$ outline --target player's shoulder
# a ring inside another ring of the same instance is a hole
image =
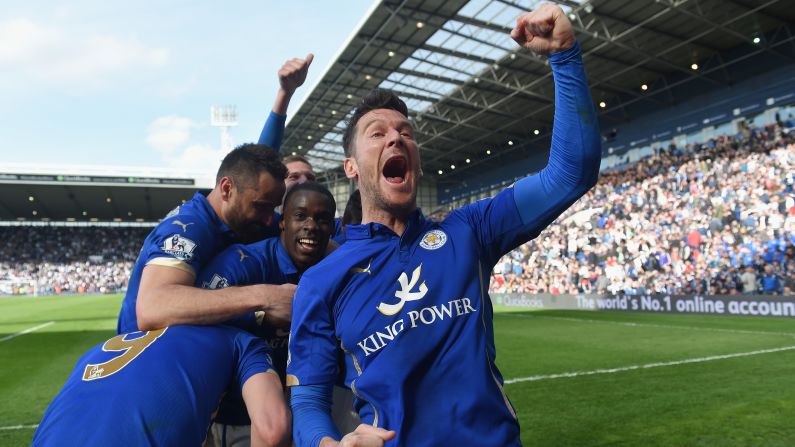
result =
[[[248,244],[234,243],[223,249],[216,257],[216,259],[226,262],[231,261],[239,261],[240,263],[249,262],[256,258],[261,251],[262,241]]]
[[[356,254],[362,252],[363,245],[362,241],[354,240],[341,245],[315,265],[309,268],[304,274],[310,273],[310,275],[325,275],[329,274],[333,275],[342,274],[346,271],[346,265],[355,263]]]
[[[487,212],[502,209],[508,211],[516,211],[516,203],[514,197],[514,185],[510,185],[493,196],[480,199],[474,202],[452,210],[442,221],[442,223],[452,223],[462,219],[473,215],[480,216]]]
[[[236,258],[239,263],[249,266],[255,265],[263,269],[269,269],[278,257],[279,248],[281,244],[279,237],[271,237],[256,242],[245,244],[235,244],[229,247],[226,251],[231,253],[229,257]]]
[[[245,244],[235,243],[225,248],[213,257],[203,268],[197,279],[197,284],[204,288],[215,289],[236,285],[249,284],[253,279],[255,272],[259,270],[259,263],[256,252],[252,249],[251,244]]]
[[[368,258],[362,250],[362,246],[361,241],[349,241],[342,245],[315,265],[306,270],[301,277],[301,283],[306,284],[311,284],[313,288],[320,290],[336,290],[336,284],[341,283],[355,266]]]
[[[169,219],[181,217],[194,217],[207,218],[212,209],[205,196],[197,193],[194,197],[178,205],[169,211],[163,218],[164,221]]]
[[[212,234],[212,229],[207,214],[194,208],[186,208],[185,204],[177,208],[183,209],[174,214],[170,213],[158,223],[154,231],[155,233],[188,235],[196,237],[201,236],[207,236]]]

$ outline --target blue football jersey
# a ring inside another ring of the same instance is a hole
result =
[[[497,368],[493,329],[493,310],[487,293],[491,271],[502,255],[533,238],[597,182],[601,149],[597,121],[582,63],[579,45],[549,56],[555,79],[555,119],[549,162],[545,168],[492,197],[455,210],[440,223],[426,220],[418,209],[410,213],[401,236],[378,222],[346,227],[347,242],[303,275],[294,298],[286,384],[317,391],[335,380],[337,351],[344,351],[346,382],[357,398],[355,404],[363,422],[396,431],[397,435],[387,446],[489,446],[500,447],[520,445],[519,427],[513,407],[503,391],[503,379]],[[293,406],[308,414],[294,418],[295,431],[309,440],[329,433],[315,417],[327,416],[301,401]]]
[[[234,235],[230,228],[220,219],[202,194],[196,193],[192,199],[172,210],[160,223],[145,240],[131,275],[118,319],[117,334],[138,331],[136,308],[137,297],[142,273],[145,265],[154,264],[176,267],[195,275],[200,271],[201,267],[232,242]],[[258,143],[271,147],[278,153],[283,139],[286,116],[271,111],[262,130]],[[272,231],[278,234],[278,225]],[[279,224],[274,217],[274,226]]]
[[[196,285],[203,288],[216,289],[231,286],[258,284],[274,284],[297,283],[300,275],[278,237],[265,240],[250,244],[234,244],[217,255],[198,275]],[[272,359],[275,370],[284,381],[285,375],[289,332],[283,329],[275,328],[263,323],[261,313],[249,313],[228,321],[225,323],[239,327],[263,339],[272,348]],[[220,423],[235,425],[246,425],[250,423],[241,395],[237,393],[229,393],[222,402],[216,420]]]
[[[119,335],[92,349],[81,358],[64,386],[48,407],[34,435],[32,446],[89,445],[171,446],[180,445],[201,445],[206,436],[210,421],[224,391],[229,387],[239,390],[253,374],[272,371],[268,345],[255,337],[237,328],[226,326],[174,326],[159,330]]]
[[[330,239],[334,241],[338,244],[342,245],[346,239],[342,222],[340,218],[335,218],[335,229]]]
[[[202,194],[196,193],[192,199],[172,210],[154,229],[146,238],[130,277],[127,291],[123,300],[117,326],[117,334],[138,331],[136,304],[141,277],[144,267],[151,264],[174,267],[195,275],[201,270],[202,266],[208,262],[219,252],[230,244],[234,237],[234,233],[219,217]]]
[[[231,286],[258,284],[273,284],[277,285],[289,283],[297,284],[300,276],[279,238],[271,238],[251,244],[233,244],[219,254],[203,268],[197,277],[196,286],[208,289],[216,289]],[[286,364],[288,331],[274,328],[262,322],[263,315],[258,312],[252,312],[228,321],[225,323],[239,327],[263,338],[272,348],[275,369],[284,377]]]
[[[519,428],[513,408],[502,388],[503,379],[495,364],[491,301],[487,294],[490,271],[502,255],[536,235],[539,229],[522,223],[510,188],[496,196],[454,211],[441,223],[426,220],[418,209],[412,214],[402,238],[379,223],[347,226],[347,243],[304,274],[294,300],[287,385],[311,385],[333,382],[337,373],[338,340],[346,355],[346,383],[357,397],[356,408],[364,422],[397,431],[397,438],[388,445],[519,445]]]

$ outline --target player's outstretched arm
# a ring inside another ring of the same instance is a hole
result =
[[[262,284],[213,290],[207,290],[195,287],[193,275],[180,269],[157,265],[147,265],[142,273],[136,305],[136,313],[139,330],[152,330],[176,324],[215,324],[247,312],[264,311],[270,324],[279,327],[289,327],[293,297],[297,286],[291,284],[275,285]]]
[[[305,81],[310,66],[314,56],[310,52],[305,59],[294,58],[285,62],[278,72],[280,88],[277,92],[275,102],[261,133],[258,143],[270,146],[278,151],[283,140],[287,110],[291,99],[294,93]]]
[[[510,36],[523,47],[540,54],[549,56],[555,84],[555,112],[551,147],[548,165],[538,174],[521,180],[514,186],[514,196],[523,221],[539,231],[545,227],[582,195],[597,183],[601,154],[601,147],[597,118],[584,70],[581,49],[576,41],[571,23],[560,7],[545,3],[536,10],[519,16]]]
[[[251,447],[286,447],[290,445],[291,417],[284,399],[283,390],[278,376],[274,372],[259,373],[252,376],[245,382],[242,388],[242,394],[251,422]]]

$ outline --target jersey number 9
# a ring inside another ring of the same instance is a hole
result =
[[[155,331],[147,331],[141,336],[131,340],[125,338],[130,334],[124,334],[116,336],[105,342],[102,348],[105,352],[114,351],[122,352],[121,354],[105,362],[96,364],[87,364],[84,370],[82,381],[90,381],[105,378],[119,371],[125,367],[161,336],[163,335],[167,328],[163,328]]]

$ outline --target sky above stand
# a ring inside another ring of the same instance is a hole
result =
[[[4,4],[0,14],[0,163],[165,167],[193,173],[214,172],[224,154],[220,147],[220,129],[209,126],[211,105],[236,105],[240,125],[230,130],[235,144],[256,141],[278,88],[277,69],[289,58],[316,54],[306,82],[292,99],[293,112],[369,9],[372,0],[231,1],[223,2],[173,0],[124,2],[91,0],[51,1],[33,0]]]

